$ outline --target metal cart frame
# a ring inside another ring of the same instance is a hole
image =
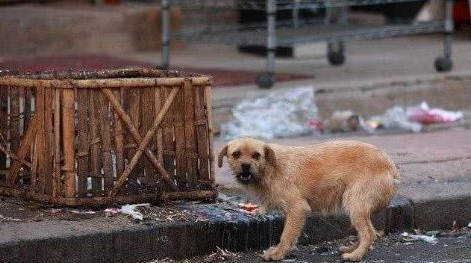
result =
[[[177,34],[179,38],[189,41],[212,42],[231,44],[241,43],[262,45],[266,47],[267,55],[266,70],[256,78],[256,82],[260,88],[271,88],[275,82],[275,68],[276,50],[277,46],[290,46],[296,43],[306,43],[324,41],[328,42],[327,57],[332,66],[342,65],[345,61],[345,41],[381,38],[405,35],[436,32],[444,32],[443,56],[437,57],[434,63],[435,69],[439,72],[445,72],[451,70],[452,66],[451,53],[452,34],[454,30],[453,19],[453,0],[444,0],[445,16],[444,21],[406,25],[389,25],[373,28],[346,30],[339,32],[332,31],[322,34],[312,34],[283,38],[278,35],[281,29],[291,30],[275,19],[278,10],[292,10],[293,16],[291,28],[299,28],[301,23],[298,18],[300,8],[326,8],[326,17],[324,21],[325,26],[336,26],[343,29],[347,24],[346,17],[346,11],[349,6],[354,6],[410,2],[419,0],[267,0],[263,1],[249,0],[161,0],[162,16],[162,67],[167,69],[170,65],[170,42],[173,37],[170,31],[170,6],[176,4],[193,8],[204,8],[209,3],[212,8],[228,8],[228,3],[236,1],[238,6],[249,10],[265,10],[266,16],[266,22],[263,26],[264,40],[250,35],[250,31],[261,30],[256,26],[249,26],[250,30],[225,35],[226,30],[220,29],[208,34],[209,31],[191,32],[184,32]],[[332,19],[333,11],[337,12],[336,18]],[[259,37],[261,31],[257,31]]]

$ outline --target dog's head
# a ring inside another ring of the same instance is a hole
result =
[[[265,142],[250,138],[241,138],[229,142],[220,152],[218,160],[218,166],[222,168],[223,161],[223,157],[227,156],[228,162],[234,173],[238,182],[242,184],[258,184],[261,180],[268,165],[274,167],[276,163],[275,153],[271,147]]]

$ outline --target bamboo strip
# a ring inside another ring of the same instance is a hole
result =
[[[115,185],[110,193],[111,196],[115,196],[119,190],[131,173],[134,167],[146,149],[154,134],[162,120],[169,108],[172,104],[179,90],[180,89],[174,89],[165,103],[161,111],[157,115],[153,122],[152,126],[146,134],[145,136],[139,144],[136,153],[123,173],[118,179]],[[148,152],[152,153],[153,152],[147,149],[147,153]],[[158,167],[162,168],[159,163]]]
[[[75,175],[74,170],[75,172],[74,140],[75,134],[74,101],[74,90],[62,90],[62,128],[63,150],[64,158],[65,180],[65,187],[64,191],[65,197],[71,198],[75,197],[76,193],[75,184],[76,184]]]
[[[114,183],[113,174],[111,154],[111,145],[110,126],[111,122],[108,102],[105,99],[102,94],[97,94],[99,97],[99,104],[101,108],[100,115],[100,131],[102,146],[101,148],[102,152],[103,163],[104,179],[104,191],[106,192],[110,190]]]
[[[163,140],[162,127],[165,120],[169,114],[169,111],[164,118],[156,133],[155,144],[156,142],[156,150],[157,158],[159,162],[163,163]],[[163,105],[164,99],[163,101],[163,96],[161,96],[162,92],[164,92],[164,88],[163,87],[159,87],[154,89],[154,98],[155,112],[159,112],[161,109]]]
[[[198,168],[197,161],[193,158],[188,158],[187,155],[188,153],[193,154],[197,153],[196,149],[195,124],[194,126],[195,116],[195,102],[196,92],[190,80],[186,80],[183,86],[184,107],[185,137],[184,136],[185,144],[185,150],[184,155],[186,158],[186,172],[188,180],[188,187],[191,189],[195,189],[198,175]]]
[[[0,77],[0,85],[8,85],[14,87],[28,87],[35,88],[35,87],[68,89],[79,88],[101,89],[104,88],[143,88],[159,86],[179,86],[183,84],[186,79],[182,77],[162,78],[144,78],[122,79],[103,79],[81,80],[43,80],[19,78],[8,76],[6,77]],[[191,77],[192,83],[195,85],[211,85],[211,78],[205,76],[203,77]]]
[[[133,68],[115,69],[95,71],[69,71],[65,72],[49,71],[45,71],[33,74],[29,73],[25,74],[13,73],[7,74],[3,74],[3,76],[15,76],[19,78],[38,79],[74,79],[78,80],[81,79],[122,78],[139,78],[137,77],[146,78],[169,78],[173,77],[182,76],[181,72],[172,70],[150,69],[146,68],[132,67]],[[188,77],[195,76],[201,76],[203,75],[191,74],[184,74]]]
[[[117,204],[135,203],[180,200],[214,200],[217,196],[217,191],[201,191],[179,192],[173,192],[158,194],[149,194],[130,196],[102,197],[80,198],[65,198],[61,197],[55,198],[50,196],[33,193],[11,188],[0,187],[0,195],[6,195],[25,198],[26,199],[42,202],[53,203],[58,205],[75,207],[77,206],[98,207],[112,203]]]
[[[164,118],[162,125],[162,134],[163,142],[162,147],[163,151],[168,150],[175,151],[174,134],[174,128],[172,125],[174,122],[174,107],[171,107],[168,112]],[[169,156],[163,155],[163,164],[166,171],[173,177],[175,173],[175,156]],[[172,90],[172,87],[162,87],[161,91],[161,95],[162,101],[166,99],[169,95]]]
[[[45,152],[45,135],[44,131],[45,127],[44,123],[45,107],[45,88],[37,88],[36,91],[36,97],[35,95],[36,103],[36,112],[35,114],[39,116],[38,120],[39,120],[38,132],[35,137],[33,156],[34,160],[36,160],[32,162],[36,165],[33,166],[32,178],[30,188],[38,193],[44,193],[45,179],[46,174],[45,171],[45,164],[44,162],[46,153]]]
[[[39,126],[39,115],[35,115],[32,119],[26,132],[24,136],[20,146],[16,154],[18,157],[18,159],[24,159],[27,154],[31,144],[38,130]],[[8,181],[8,185],[13,186],[16,182],[18,178],[20,167],[21,169],[21,163],[13,158]]]
[[[100,112],[99,97],[98,91],[92,90],[90,93],[90,97],[89,108],[90,118],[89,122],[90,126],[90,133],[89,140],[91,168],[90,174],[91,178],[92,188],[92,196],[98,196],[102,194],[102,185],[101,162],[102,158],[100,150],[100,146],[98,142],[100,142]]]
[[[205,94],[206,114],[208,122],[208,131],[207,131],[209,139],[209,147],[210,169],[210,176],[211,180],[213,183],[213,189],[215,186],[215,177],[214,148],[213,138],[214,132],[213,126],[212,109],[211,87],[206,85],[205,90]]]
[[[185,139],[186,141],[185,132],[185,126],[175,126],[174,129],[175,142],[176,158],[176,174],[175,178],[177,182],[180,189],[186,190],[188,185],[187,170],[186,168],[187,164],[185,156],[186,149],[185,148]],[[185,114],[184,85],[182,85],[175,99],[174,106],[174,122],[184,122]]]
[[[8,124],[7,126],[8,120],[8,88],[1,85],[0,90],[0,134],[2,134],[6,135],[7,134]],[[2,170],[7,168],[7,153],[2,152],[1,154],[0,152],[0,169]]]
[[[15,154],[7,149],[7,148],[0,144],[0,150],[3,154],[8,155],[13,159],[30,168],[32,167],[32,163],[25,160],[21,158],[20,158]]]
[[[137,130],[132,124],[130,119],[112,93],[110,89],[102,89],[103,94],[105,95],[115,110],[118,115],[125,124],[129,131],[130,131],[131,135],[136,142],[136,143],[140,144],[142,139]],[[159,172],[165,183],[170,186],[173,191],[178,191],[178,188],[173,182],[169,175],[161,165],[156,159],[154,154],[150,151],[146,149],[144,153],[151,161],[154,166]]]
[[[143,89],[141,93],[142,94],[141,101],[141,105],[142,109],[141,114],[141,118],[140,133],[144,135],[151,127],[153,119],[155,115],[155,105],[154,100],[155,88],[153,89]],[[145,184],[149,193],[155,191],[155,171],[152,167],[152,164],[147,159],[143,159],[142,162],[144,172],[146,177]],[[153,152],[155,152],[155,139],[156,135],[152,136],[147,147],[147,148]]]
[[[19,89],[21,88],[14,88],[10,87],[10,115],[9,113],[10,121],[10,147],[11,151],[16,152],[17,152],[20,145],[21,138],[20,131],[20,96]]]
[[[124,170],[124,145],[123,130],[122,123],[117,113],[115,111],[114,114],[114,124],[115,140],[114,138],[115,143],[116,161],[116,171],[117,175],[122,173]],[[121,105],[121,98],[122,98],[120,90],[114,90],[113,93],[116,98],[120,103]]]
[[[54,90],[50,89],[45,89],[44,92],[44,138],[44,155],[42,159],[43,164],[41,165],[44,176],[44,194],[51,195],[53,191],[53,150],[52,146],[53,142],[53,96]]]
[[[140,118],[139,119],[141,105],[140,96],[140,89],[135,88],[126,90],[128,91],[126,98],[128,103],[126,103],[127,108],[129,116],[132,122],[134,127],[139,131],[141,127]],[[139,185],[137,182],[138,178],[143,174],[142,165],[142,161],[138,159],[138,162],[132,174],[128,180],[134,181],[126,186],[130,187],[134,185]],[[138,145],[136,145],[136,148],[127,148],[126,157],[129,163],[133,157],[136,153],[136,149]],[[133,141],[132,137],[127,136],[128,143]],[[145,133],[140,133],[141,137]]]
[[[88,180],[90,161],[89,154],[90,150],[89,143],[89,119],[89,113],[88,108],[90,104],[90,90],[76,90],[78,108],[77,111],[77,120],[78,142],[77,149],[79,154],[76,156],[77,160],[77,193],[79,197],[86,197],[88,189]]]
[[[203,180],[210,180],[209,165],[209,147],[207,119],[205,109],[205,91],[204,87],[195,87],[196,93],[195,100],[196,98],[195,107],[195,111],[196,119],[201,120],[205,120],[204,124],[196,127],[198,155],[199,155],[199,172],[198,179]]]
[[[61,118],[61,90],[55,88],[54,97],[54,131],[53,129],[54,135],[54,169],[53,192],[53,196],[55,197],[60,195],[62,190],[61,169],[60,165],[61,155],[61,122],[60,124]]]

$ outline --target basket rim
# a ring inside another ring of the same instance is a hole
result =
[[[141,68],[125,68],[119,69],[93,71],[45,71],[33,73],[21,73],[18,71],[4,70],[0,70],[0,85],[28,87],[63,88],[108,88],[131,87],[177,86],[182,84],[186,81],[190,81],[193,85],[211,85],[212,81],[212,77],[204,74],[187,73],[182,71]]]

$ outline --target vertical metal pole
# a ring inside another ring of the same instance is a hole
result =
[[[330,5],[330,1],[326,1],[325,4],[325,13],[326,11],[324,23],[326,25],[332,25],[333,9]],[[334,51],[335,46],[333,42],[328,42],[327,45],[327,53],[329,54]]]
[[[451,59],[451,46],[453,35],[454,28],[453,17],[453,0],[445,0],[445,8],[444,35],[444,57],[447,59]]]
[[[162,51],[161,49],[162,55],[161,53],[162,59],[161,64],[162,68],[167,69],[170,65],[170,33],[171,35],[170,28],[170,0],[162,0],[161,2],[162,14],[162,40],[161,38],[162,44]]]
[[[292,16],[293,24],[294,28],[299,28],[300,24],[299,23],[299,8],[300,0],[294,0],[294,4],[292,12]]]
[[[470,19],[470,24],[471,22],[471,0],[468,0],[469,13]]]
[[[275,62],[277,42],[276,35],[276,0],[267,0],[266,12],[267,14],[267,69],[267,73],[272,76],[275,72]]]
[[[342,7],[340,7],[340,13],[338,19],[338,24],[342,26],[343,28],[347,23],[347,11],[348,7],[346,6]],[[338,49],[337,51],[342,54],[344,53],[345,46],[345,42],[344,41],[340,41],[339,43],[338,41]]]

